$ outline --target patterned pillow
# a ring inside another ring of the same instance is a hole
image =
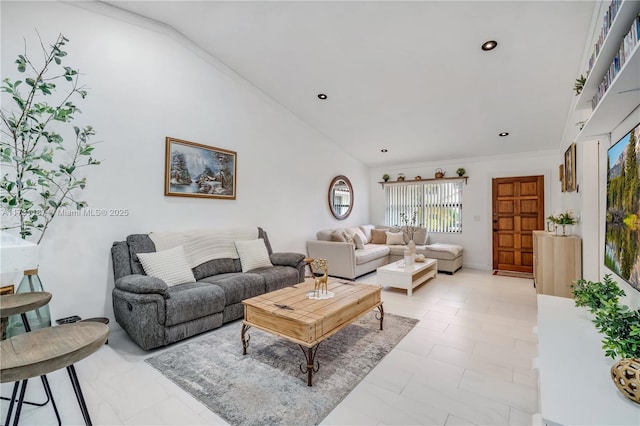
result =
[[[405,235],[401,232],[395,233],[387,231],[385,232],[386,236],[386,244],[391,245],[405,245],[404,236]]]
[[[374,229],[370,231],[372,236],[370,242],[372,244],[386,244],[386,231],[384,230]]]
[[[355,246],[355,243],[353,239],[353,234],[346,230],[344,232],[343,230],[343,235],[347,243],[354,244]]]
[[[239,255],[243,273],[255,269],[262,267],[269,267],[273,266],[270,260],[265,244],[264,239],[260,238],[259,239],[251,240],[236,241],[235,245]]]
[[[354,227],[352,228],[348,228],[348,231],[353,235],[359,235],[364,244],[365,243],[368,241],[368,240],[366,236],[362,230],[358,227]]]
[[[192,271],[188,264],[183,246],[177,246],[177,247],[163,251],[147,253],[138,253],[137,256],[141,263],[144,270],[147,275],[161,279],[169,286],[186,283],[191,283],[196,281]]]

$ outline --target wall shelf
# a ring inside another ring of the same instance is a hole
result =
[[[582,91],[577,102],[576,109],[590,109],[592,99],[609,68],[620,47],[621,42],[629,30],[640,8],[640,3],[628,0],[622,3],[610,28],[592,68],[587,77]]]
[[[464,180],[466,186],[468,177],[468,176],[461,176],[457,177],[452,177],[434,178],[430,178],[415,180],[393,181],[383,181],[377,182],[384,188],[385,185],[402,184],[413,184],[432,181],[443,181],[447,180],[452,181],[450,180],[457,181]]]
[[[605,94],[596,107],[578,136],[577,140],[585,140],[590,137],[607,134],[621,122],[640,104],[640,43],[638,43],[631,55],[625,63]]]
[[[628,57],[588,119],[575,140],[582,141],[608,134],[616,127],[636,108],[640,105],[640,43],[638,43]],[[575,109],[579,110],[592,108],[592,100],[619,50],[620,46],[640,11],[640,2],[632,0],[626,0],[622,2],[601,49],[587,78],[581,94],[578,99]]]

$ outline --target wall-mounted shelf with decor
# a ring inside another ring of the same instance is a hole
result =
[[[602,44],[576,105],[576,110],[593,108],[591,115],[579,133],[577,140],[584,140],[609,133],[640,104],[640,43],[636,43],[630,52],[625,52],[626,59],[594,108],[592,101],[605,77],[609,78],[613,60],[619,54],[621,45],[635,21],[640,11],[640,2],[632,0],[624,0],[620,5],[615,17]]]
[[[640,8],[640,3],[634,1],[626,0],[621,3],[614,20],[611,25],[605,38],[600,47],[599,52],[587,77],[581,93],[578,98],[576,109],[587,109],[592,108],[592,100],[604,76],[607,72],[614,58],[618,52],[622,40],[627,33]]]
[[[465,184],[467,184],[468,176],[462,176],[458,177],[451,177],[435,178],[431,178],[415,180],[393,181],[383,181],[377,182],[384,188],[385,185],[402,184],[413,184],[431,181],[439,181],[464,180]]]

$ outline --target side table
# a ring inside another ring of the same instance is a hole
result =
[[[70,379],[86,425],[92,425],[91,421],[74,366],[76,362],[82,360],[102,347],[107,339],[109,332],[108,325],[94,322],[80,322],[71,324],[66,324],[56,327],[49,327],[12,337],[0,343],[0,355],[2,362],[0,369],[0,383],[22,381],[22,387],[18,403],[17,414],[23,402],[27,380],[63,368],[67,369]],[[18,425],[16,419],[13,424]]]
[[[0,316],[4,318],[14,315],[20,315],[27,333],[31,332],[31,330],[26,313],[39,308],[47,304],[51,299],[52,295],[47,292],[27,292],[0,296]],[[17,425],[19,420],[22,404],[23,403],[41,407],[51,401],[59,426],[61,422],[60,416],[51,391],[47,377],[44,373],[41,378],[45,392],[46,398],[45,402],[39,403],[24,401],[18,405],[13,425]],[[5,423],[5,426],[8,426],[10,422],[17,392],[19,387],[19,382],[15,381]],[[21,390],[22,400],[26,389],[26,380],[24,380],[22,392]],[[7,400],[10,398],[0,397]]]

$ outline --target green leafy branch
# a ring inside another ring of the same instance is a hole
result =
[[[17,109],[0,111],[1,124],[0,159],[4,170],[10,170],[0,179],[0,208],[11,219],[3,222],[2,230],[18,228],[22,239],[31,236],[34,230],[40,231],[39,244],[59,208],[71,206],[81,210],[88,203],[76,199],[75,193],[86,187],[86,176],[80,179],[77,175],[79,168],[101,164],[91,156],[94,148],[89,139],[96,134],[91,126],[80,127],[72,125],[76,113],[82,113],[72,99],[79,97],[83,99],[88,95],[86,89],[79,84],[79,71],[70,67],[60,65],[67,53],[62,49],[68,41],[61,33],[49,50],[41,43],[44,59],[42,66],[37,67],[26,53],[18,56],[15,62],[19,73],[31,72],[22,80],[3,79],[0,90],[8,95]],[[43,98],[55,94],[57,89],[56,80],[62,80],[67,90],[60,101],[51,104]],[[75,134],[74,144],[65,143],[64,137],[56,130],[64,130],[64,124],[71,126]],[[54,66],[58,66],[55,72],[49,69]]]
[[[619,297],[625,296],[625,292],[619,288],[609,275],[605,275],[603,282],[593,282],[582,279],[575,282],[572,286],[576,306],[586,306],[595,316],[593,321],[597,329],[604,337],[602,341],[605,355],[612,358],[619,356],[623,358],[640,358],[640,310],[631,310],[627,305],[618,305]]]

